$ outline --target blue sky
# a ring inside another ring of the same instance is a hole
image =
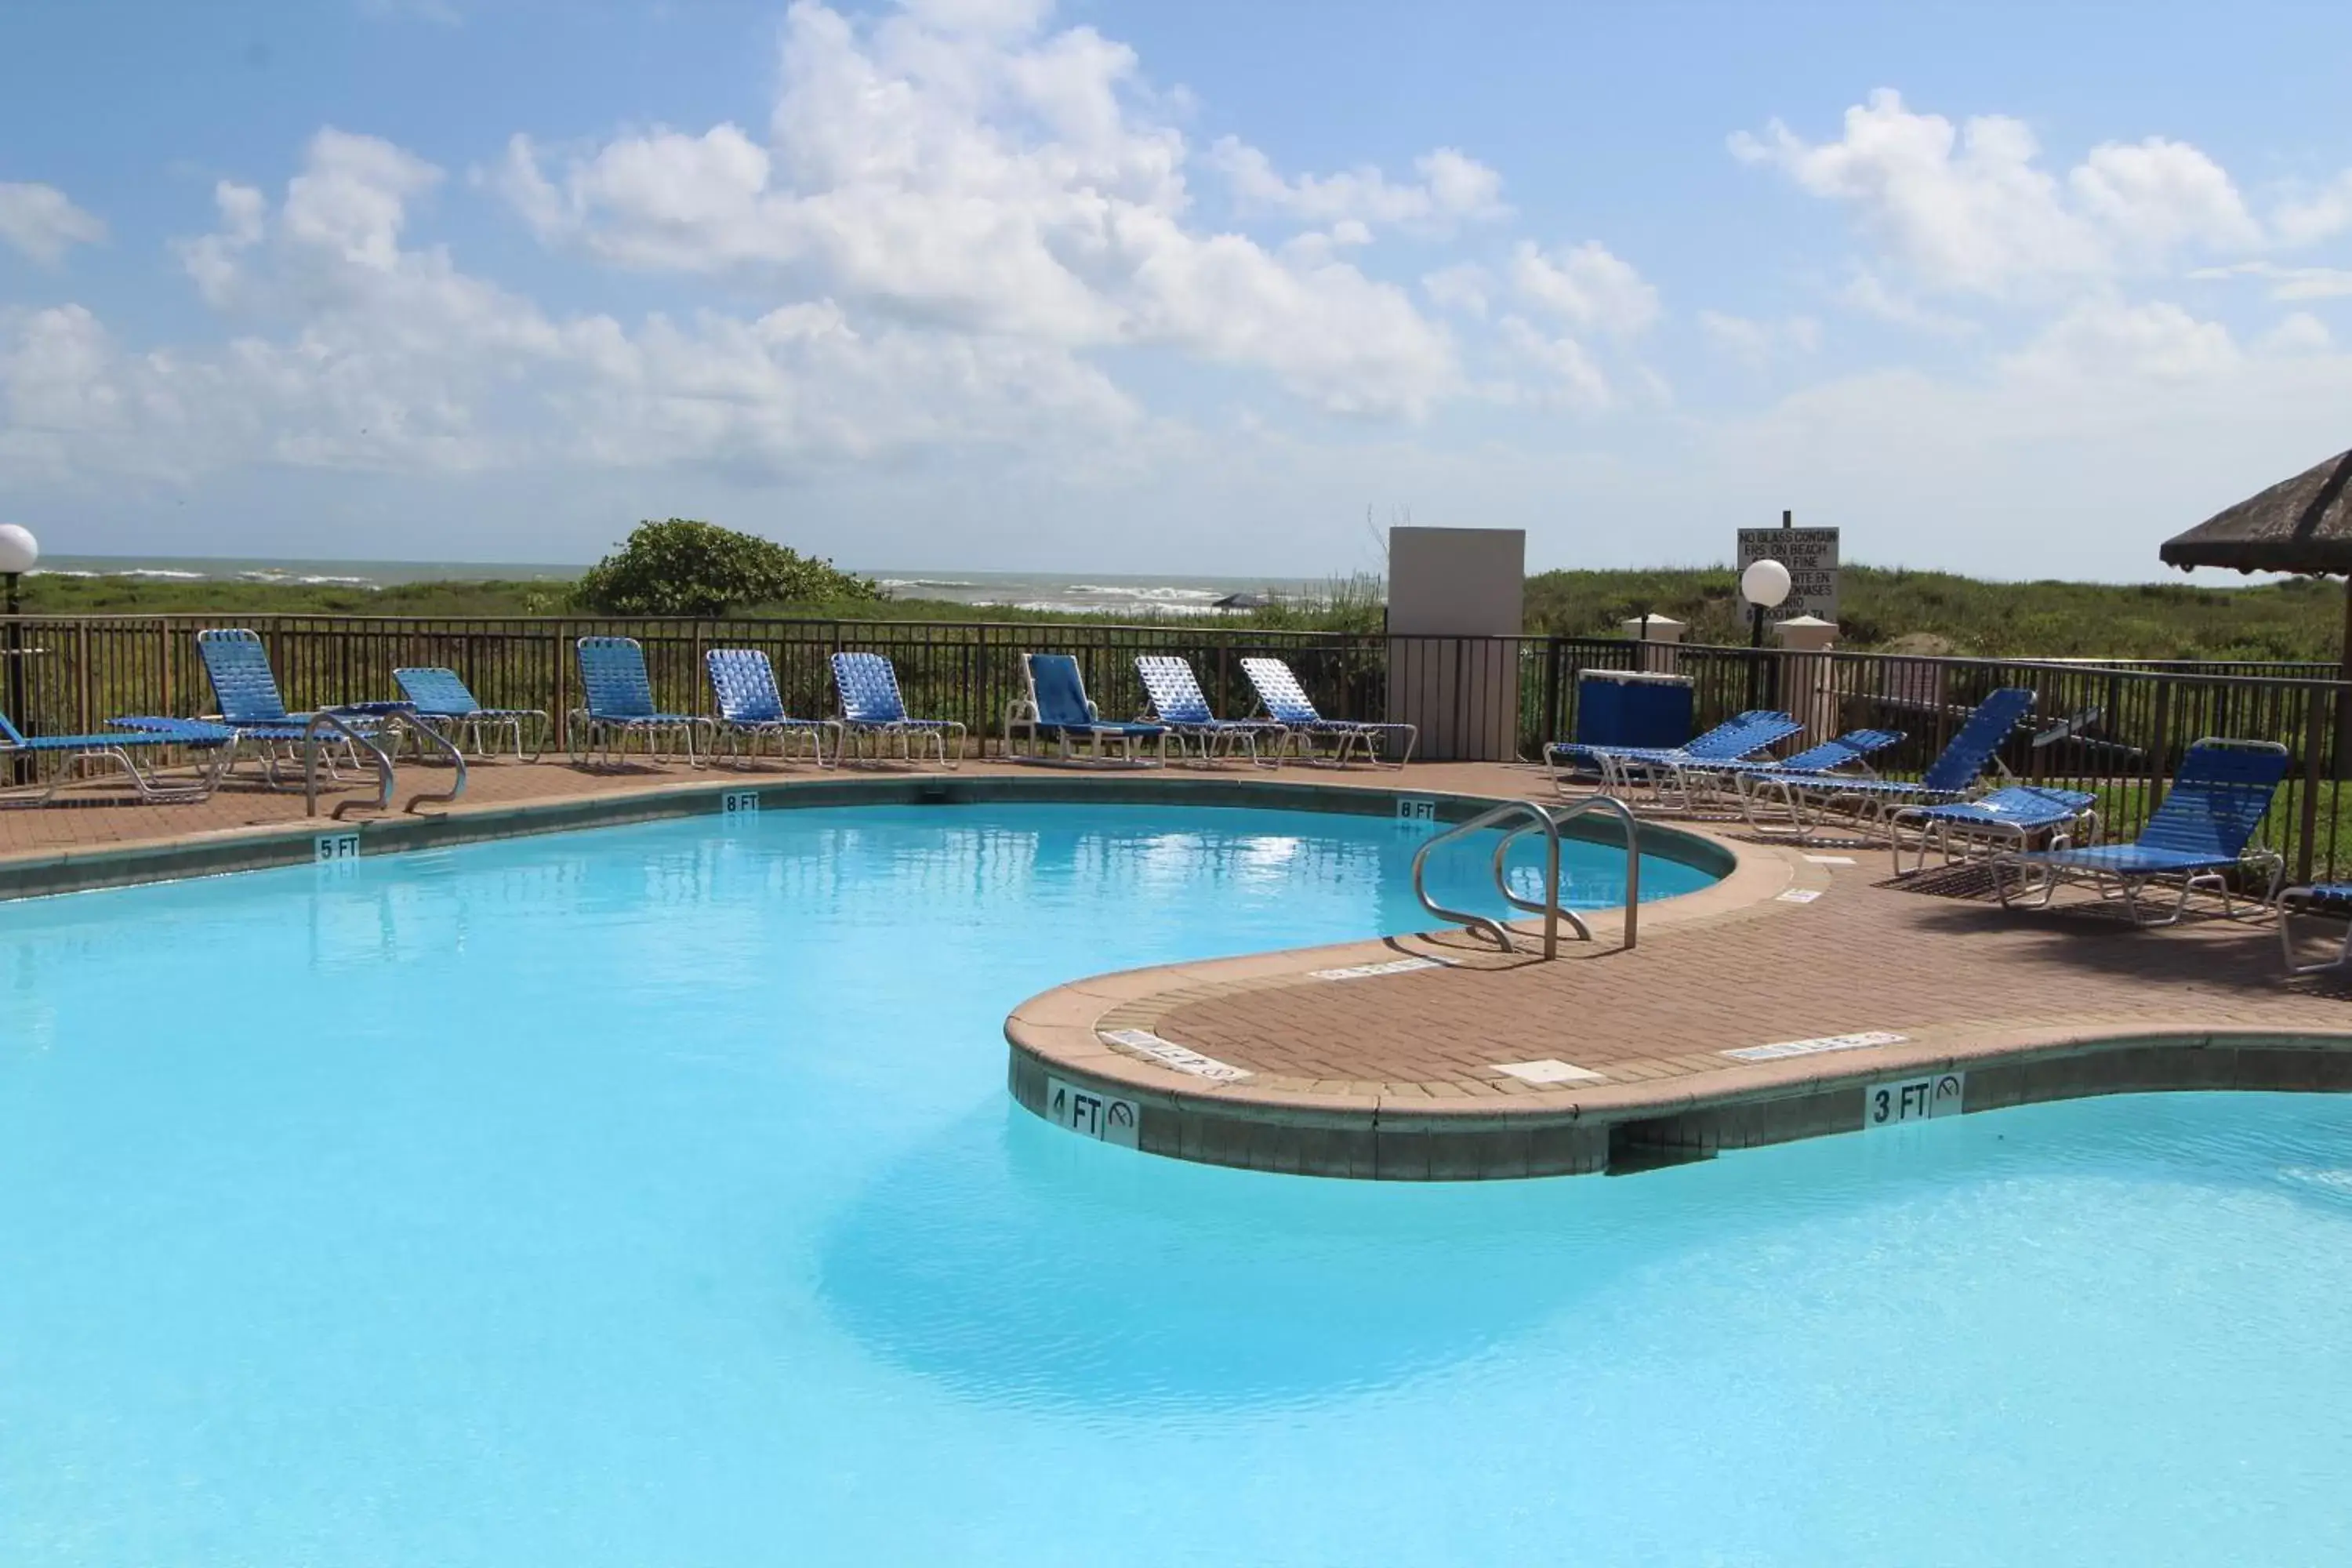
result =
[[[1723,560],[1736,528],[1797,514],[1846,530],[1848,558],[2006,574],[2151,578],[2158,540],[2352,441],[2352,118],[2340,91],[2352,10],[2315,5],[1358,5],[923,0],[903,6],[358,0],[165,5],[100,0],[0,14],[0,517],[34,526],[51,551],[560,561],[593,558],[641,515],[704,515],[867,566],[1312,574],[1378,564],[1368,519],[1527,528],[1540,566]]]

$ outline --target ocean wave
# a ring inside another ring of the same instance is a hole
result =
[[[201,581],[206,579],[206,574],[199,572],[162,568],[131,568],[105,574],[113,576],[182,581]],[[97,575],[100,574],[90,573],[78,574]]]
[[[1109,597],[1153,603],[1211,603],[1225,595],[1221,590],[1158,585],[1139,587],[1129,585],[1103,585],[1079,583],[1070,584],[1068,592],[1098,595]]]
[[[887,589],[921,588],[971,588],[981,584],[965,580],[949,579],[910,579],[883,578],[878,580],[878,585]]]
[[[1229,613],[1213,604],[1154,602],[1146,604],[1111,605],[1097,601],[1085,602],[1045,600],[1029,600],[1013,602],[1012,607],[1030,612],[1085,616],[1112,614],[1127,608],[1153,616],[1215,616]],[[1003,601],[981,601],[984,604],[999,604]]]
[[[94,578],[102,574],[93,571],[71,569],[35,569],[24,574],[31,576],[53,576],[80,578]]]

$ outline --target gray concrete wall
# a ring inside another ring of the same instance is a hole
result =
[[[1524,531],[1399,527],[1390,531],[1388,629],[1391,635],[1388,717],[1421,727],[1419,754],[1433,760],[1508,761],[1516,755],[1519,694],[1517,646],[1509,640],[1486,644],[1422,640],[1474,637],[1516,638],[1522,630],[1525,574]]]

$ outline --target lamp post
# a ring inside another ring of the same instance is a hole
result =
[[[1751,648],[1761,650],[1766,614],[1784,602],[1792,587],[1791,576],[1785,564],[1769,558],[1752,562],[1740,575],[1740,594],[1751,607]],[[1750,705],[1756,707],[1755,682],[1751,674]],[[1760,662],[1751,661],[1751,670]]]
[[[5,584],[5,650],[0,657],[7,666],[5,688],[9,721],[23,726],[27,719],[24,704],[23,649],[20,621],[19,574],[31,569],[38,558],[38,544],[33,533],[17,524],[0,524],[0,584]],[[26,762],[20,756],[11,762],[10,783],[25,783]]]

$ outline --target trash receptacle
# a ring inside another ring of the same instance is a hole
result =
[[[1692,682],[1688,676],[1653,672],[1587,669],[1579,673],[1575,741],[1582,744],[1618,747],[1674,747],[1692,738],[1694,704]]]

